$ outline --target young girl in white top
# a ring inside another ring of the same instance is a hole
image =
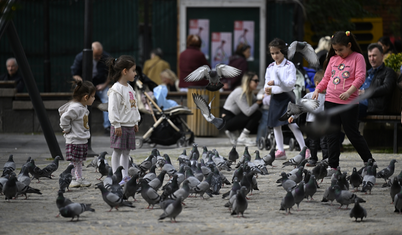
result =
[[[283,160],[287,158],[284,150],[283,135],[281,126],[288,124],[290,130],[292,131],[300,147],[301,148],[305,147],[304,137],[300,131],[298,125],[294,123],[289,124],[285,121],[281,121],[277,120],[286,112],[289,100],[294,102],[294,97],[293,88],[296,82],[296,69],[293,63],[286,59],[288,47],[286,43],[280,39],[276,38],[268,44],[269,50],[274,62],[270,64],[266,70],[265,79],[265,90],[268,95],[271,95],[270,108],[268,115],[268,126],[273,127],[276,142],[278,149],[275,155],[276,159]],[[306,158],[310,157],[308,149],[306,151]]]
[[[89,109],[88,111],[87,106],[92,104],[95,99],[95,95],[96,89],[92,83],[88,81],[83,82],[79,80],[73,92],[73,100],[64,105],[59,108],[60,120],[60,126],[63,130],[64,136],[66,140],[66,160],[70,161],[74,166],[72,172],[76,179],[71,182],[69,187],[89,187],[91,184],[82,177],[82,162],[86,160],[88,147],[87,143],[90,136],[90,131],[88,123]]]
[[[127,55],[123,55],[118,58],[110,58],[107,62],[109,69],[109,79],[115,82],[113,86],[108,90],[109,101],[108,105],[109,119],[111,123],[111,133],[110,131],[111,148],[113,148],[112,159],[111,159],[113,173],[119,166],[123,166],[124,170],[122,171],[123,177],[123,181],[119,183],[123,184],[131,178],[128,176],[129,158],[129,153],[131,149],[135,149],[135,134],[138,130],[138,123],[141,117],[138,108],[135,92],[129,82],[133,82],[136,75],[136,65],[133,57]]]

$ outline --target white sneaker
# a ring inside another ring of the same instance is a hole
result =
[[[229,139],[231,144],[234,145],[236,145],[236,138],[237,140],[235,133],[228,131],[230,130],[225,130],[225,134],[227,135]]]
[[[76,188],[80,187],[81,184],[79,184],[81,183],[76,180],[72,180],[69,186],[69,188]]]
[[[240,136],[237,140],[237,144],[240,145],[244,145],[250,147],[256,146],[256,140],[251,138],[245,137]]]
[[[80,180],[79,178],[76,182],[80,183],[80,187],[87,187],[91,186],[91,183],[86,180],[84,179],[86,178],[81,178]]]

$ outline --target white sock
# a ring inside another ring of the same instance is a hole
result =
[[[120,158],[120,165],[123,166],[124,170],[122,170],[122,174],[123,178],[127,176],[128,176],[129,159],[129,154],[130,150],[122,150],[122,154]]]
[[[293,133],[301,149],[305,147],[305,143],[303,135],[300,130],[297,124],[295,123],[290,123],[292,124],[288,124],[289,128]]]
[[[282,151],[283,153],[284,149],[283,140],[283,135],[281,126],[278,126],[273,128],[274,132],[274,133],[276,144],[278,148],[278,150]]]
[[[120,160],[122,152],[122,150],[120,149],[113,149],[113,151],[111,159],[112,164],[112,168],[113,174],[117,169],[119,165],[120,167]]]

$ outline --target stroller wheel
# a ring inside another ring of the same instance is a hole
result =
[[[141,138],[135,138],[136,148],[141,148],[143,145],[143,139]]]
[[[260,138],[258,142],[258,148],[259,150],[263,150],[265,146],[265,138],[264,137],[260,137]]]
[[[289,143],[289,150],[292,151],[295,149],[295,143],[296,145],[295,141],[296,142],[294,138],[290,138]]]

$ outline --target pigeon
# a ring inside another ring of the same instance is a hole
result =
[[[91,204],[77,203],[71,203],[67,205],[66,206],[59,209],[60,214],[64,217],[68,218],[72,217],[71,222],[76,216],[77,218],[77,222],[79,219],[79,215],[86,211],[96,212],[94,211],[96,210],[91,208]]]
[[[398,180],[401,185],[402,185],[402,169],[401,171],[397,177]]]
[[[214,173],[210,173],[205,179],[205,180],[201,182],[195,187],[192,190],[193,193],[198,194],[204,199],[204,193],[206,193],[209,197],[213,197],[213,196],[210,189],[211,182],[213,174]]]
[[[136,194],[140,187],[140,186],[137,182],[139,176],[137,175],[136,175],[132,177],[131,178],[124,186],[123,193],[123,199],[127,200],[131,197],[133,197],[134,201],[136,201],[135,196],[135,192]]]
[[[198,161],[200,155],[197,147],[197,144],[194,143],[189,155],[190,156],[190,160],[193,160]]]
[[[58,192],[58,196],[56,200],[56,204],[58,208],[59,209],[64,207],[68,205],[69,204],[74,203],[69,199],[64,197],[63,192],[59,190]],[[56,214],[56,217],[59,217],[60,213],[60,211],[57,216]]]
[[[227,192],[223,194],[222,195],[222,199],[227,198],[225,197],[229,197],[229,200],[232,196],[236,195],[238,189],[239,191],[241,187],[241,186],[239,182],[235,181],[237,182],[233,182],[231,190],[230,190]],[[229,207],[227,206],[225,205],[225,207]]]
[[[297,119],[301,115],[312,110],[316,110],[319,106],[319,101],[314,99],[311,99],[303,98],[298,100],[295,104],[290,101],[289,101],[286,112],[278,119],[281,121],[286,121],[291,117],[293,117],[293,119]],[[302,105],[300,104],[303,103]]]
[[[102,183],[95,186],[101,190],[103,200],[110,206],[110,208],[109,213],[114,207],[117,211],[118,209],[118,207],[125,206],[134,208],[136,206],[133,206],[131,202],[125,201],[123,201],[123,193],[117,192],[118,193],[110,192],[104,187]]]
[[[289,192],[290,191],[294,188],[296,187],[296,183],[292,180],[288,179],[287,174],[284,172],[281,173],[282,178],[281,185],[277,185],[280,186],[282,186],[285,190],[285,191]]]
[[[365,192],[367,195],[367,190],[371,195],[371,191],[374,186],[376,182],[376,178],[373,174],[372,172],[373,167],[377,167],[375,166],[372,167],[370,166],[367,167],[367,172],[365,176],[363,178],[363,183],[361,192]]]
[[[346,209],[347,209],[349,204],[353,203],[357,200],[360,204],[361,203],[367,202],[348,190],[341,190],[339,186],[338,185],[334,185],[335,189],[335,198],[338,203],[340,203],[340,205],[339,209],[344,205],[346,205]]]
[[[297,166],[301,161],[305,159],[305,155],[307,148],[307,146],[304,146],[300,153],[295,156],[294,158],[290,159],[287,161],[283,162],[283,167],[288,166]]]
[[[167,154],[164,154],[163,157],[164,157],[166,161],[163,167],[162,166],[162,170],[166,172],[171,178],[177,171],[172,164],[170,158]]]
[[[402,189],[402,188],[398,180],[397,181],[397,177],[394,177],[393,181],[390,188],[390,195],[392,200],[391,204],[395,202],[394,201],[395,195],[399,193]]]
[[[166,184],[162,187],[163,193],[162,191],[161,200],[163,201],[167,199],[169,195],[173,194],[173,193],[179,189],[179,185],[177,180],[178,176],[176,175],[174,175],[170,182]]]
[[[275,149],[273,146],[271,150],[267,155],[266,154],[263,158],[264,163],[265,161],[265,165],[269,165],[273,168],[274,166],[271,164],[274,162],[275,158]]]
[[[304,168],[305,167],[301,166],[297,168],[296,168],[289,173],[287,174],[289,179],[295,181],[295,183],[299,183],[301,182],[303,178],[302,176],[304,169]]]
[[[230,151],[228,156],[229,160],[229,161],[234,162],[238,161],[236,160],[239,159],[239,155],[237,151],[236,150],[236,146],[234,145]]]
[[[1,177],[11,174],[16,168],[16,165],[13,159],[13,155],[10,155],[8,159],[5,163],[3,167],[3,172]]]
[[[156,158],[155,156],[151,154],[148,158],[147,158],[139,165],[138,166],[142,173],[144,173],[150,169],[153,165],[156,165],[152,163],[152,162],[155,157],[155,160],[157,159]],[[157,163],[155,162],[157,161],[154,162]]]
[[[71,173],[71,171],[74,167],[74,165],[68,165],[66,169],[59,175],[59,187],[61,191],[62,192],[64,193],[66,188],[69,192],[69,186],[71,182],[73,177]]]
[[[302,54],[305,59],[306,59],[310,66],[311,67],[318,68],[320,64],[317,56],[314,50],[311,45],[306,42],[295,41],[291,43],[288,49],[288,56],[289,60],[291,60],[296,52],[298,52]]]
[[[107,152],[105,151],[103,152],[101,152],[97,158],[98,159],[97,163],[97,167],[98,169],[101,161],[99,160],[103,159],[105,164],[108,165],[108,163],[105,157],[106,157]]]
[[[211,184],[212,194],[218,195],[223,183],[223,181],[222,177],[220,173],[216,167],[213,167],[212,177]]]
[[[122,170],[124,170],[123,166],[119,166],[119,168],[118,166],[112,177],[114,181],[115,180],[117,182],[121,182],[123,178],[122,174]]]
[[[20,173],[17,178],[19,182],[23,183],[25,185],[29,186],[31,182],[31,179],[29,175],[29,171],[28,167],[24,167],[21,169],[21,173]]]
[[[385,168],[376,174],[376,177],[379,178],[383,178],[385,181],[386,184],[388,180],[393,174],[395,169],[395,163],[398,162],[394,159],[389,163],[388,167]]]
[[[394,212],[398,212],[400,215],[402,211],[402,191],[398,193],[397,193],[394,198],[394,202],[395,210]]]
[[[45,174],[49,176],[50,178],[52,177],[52,173],[56,171],[58,169],[59,165],[59,161],[61,158],[60,156],[56,156],[53,161],[53,162],[48,165],[42,169],[44,173]]]
[[[147,209],[153,209],[154,205],[159,203],[161,198],[158,194],[156,190],[150,186],[146,180],[142,179],[140,180],[141,186],[141,195],[148,204],[148,205]],[[152,205],[152,208],[149,207]]]
[[[210,173],[212,172],[210,168],[206,166],[206,165],[203,159],[200,160],[201,168],[202,172],[205,178],[209,173]]]
[[[337,183],[343,191],[344,190],[349,190],[349,183],[347,179],[347,172],[343,172],[338,178]]]
[[[162,170],[157,177],[148,183],[150,187],[151,187],[157,191],[158,191],[161,186],[162,186],[163,182],[166,172],[167,171]]]
[[[33,188],[28,185],[25,185],[25,184],[18,181],[16,182],[17,190],[17,194],[16,196],[20,195],[24,195],[26,200],[27,198],[27,193],[33,193],[42,195],[42,194],[39,189]]]
[[[195,103],[198,109],[200,109],[201,113],[207,122],[211,123],[219,130],[221,130],[225,125],[225,120],[221,118],[216,118],[211,112],[211,105],[214,98],[213,98],[209,104],[207,102],[201,95],[194,93],[192,95],[194,103]]]
[[[182,202],[184,205],[183,201],[188,197],[190,193],[189,182],[188,180],[184,180],[182,186],[182,187],[177,190],[172,194],[170,195],[169,196],[170,199],[174,199],[181,198],[182,200]]]
[[[194,173],[194,177],[196,177],[200,182],[204,179],[204,175],[201,168],[201,163],[197,163],[197,167],[195,172]]]
[[[367,218],[367,213],[366,209],[365,209],[361,206],[360,206],[358,198],[355,199],[355,204],[353,208],[351,210],[349,215],[351,219],[352,218],[354,217],[356,222],[357,222],[357,219],[360,218],[362,222],[363,221],[363,217]]]
[[[105,159],[101,158],[99,160],[98,170],[101,175],[98,179],[99,180],[100,180],[104,177],[102,176],[107,176],[109,172],[109,168],[112,168],[106,163]]]
[[[223,78],[226,78],[235,77],[241,74],[241,70],[238,69],[224,64],[217,64],[214,69],[210,69],[209,65],[204,65],[198,68],[191,73],[185,78],[183,79],[187,82],[192,82],[199,81],[203,79],[207,79],[209,82],[207,86],[205,88],[210,91],[216,91],[220,90],[223,86],[223,84],[219,81]]]
[[[358,191],[358,187],[362,184],[363,179],[362,178],[357,172],[357,171],[356,167],[354,167],[351,175],[349,181],[351,186],[356,190],[354,191]]]
[[[98,166],[97,164],[98,160],[98,156],[94,156],[93,160],[86,166],[86,168],[93,167],[95,168],[95,172],[99,171],[98,170]]]
[[[42,177],[46,177],[51,179],[50,175],[49,175],[43,171],[43,170],[36,166],[34,161],[32,158],[29,164],[28,163],[28,167],[30,174],[34,177],[31,179],[37,179],[39,184],[40,180],[38,180]]]
[[[156,165],[152,166],[148,173],[143,176],[143,179],[147,180],[147,182],[149,182],[156,178]]]
[[[302,181],[292,190],[292,194],[294,198],[295,202],[296,206],[297,204],[297,208],[299,211],[299,205],[301,201],[305,198],[304,187],[305,185],[303,181]]]
[[[315,200],[313,199],[313,195],[317,192],[317,187],[316,180],[314,175],[313,174],[310,178],[309,182],[304,185],[304,194],[307,199],[310,197],[311,200]]]
[[[139,168],[131,166],[130,168],[129,166],[128,173],[127,171],[128,176],[133,177],[137,175],[140,176],[141,172],[139,169]]]
[[[213,158],[212,158],[216,166],[220,171],[223,170],[231,171],[230,163],[226,160],[226,159],[219,155],[219,154],[215,149],[215,154]]]
[[[268,171],[265,164],[264,159],[263,161],[260,157],[259,151],[257,149],[255,152],[255,158],[254,162],[253,162],[262,173],[262,175],[268,175]]]
[[[324,178],[327,177],[328,172],[327,174],[328,162],[326,161],[320,161],[312,170],[312,176],[313,174],[316,178],[316,180],[320,180],[321,178],[321,182],[319,183],[322,183]]]
[[[294,206],[295,202],[294,198],[291,191],[288,191],[284,198],[282,199],[281,203],[280,210],[285,210],[287,212],[286,215],[291,214],[290,209]]]
[[[239,218],[240,214],[244,217],[244,213],[248,206],[248,203],[246,197],[247,191],[246,187],[242,186],[238,192],[237,191],[236,197],[232,205],[231,210],[232,208],[231,215],[238,215]]]
[[[109,170],[108,174],[104,180],[103,179],[103,184],[105,188],[109,191],[111,191],[111,187],[112,187],[114,179],[115,181],[117,180],[115,176],[115,178],[113,178],[113,172],[112,168],[109,168]]]
[[[158,220],[162,220],[168,217],[170,218],[172,223],[174,222],[174,223],[176,222],[176,218],[182,211],[182,198],[180,197],[176,199],[171,201],[170,203],[165,203],[162,209],[164,210],[163,214],[161,215],[160,216]]]
[[[330,186],[325,190],[322,201],[320,202],[326,202],[331,201],[331,207],[333,202],[336,198],[335,193],[335,184],[334,184]],[[338,185],[337,187],[339,187]]]
[[[3,186],[3,190],[2,191],[5,197],[5,200],[9,200],[8,201],[13,198],[16,198],[18,192],[17,183],[17,179],[15,176],[11,176],[8,180]]]

